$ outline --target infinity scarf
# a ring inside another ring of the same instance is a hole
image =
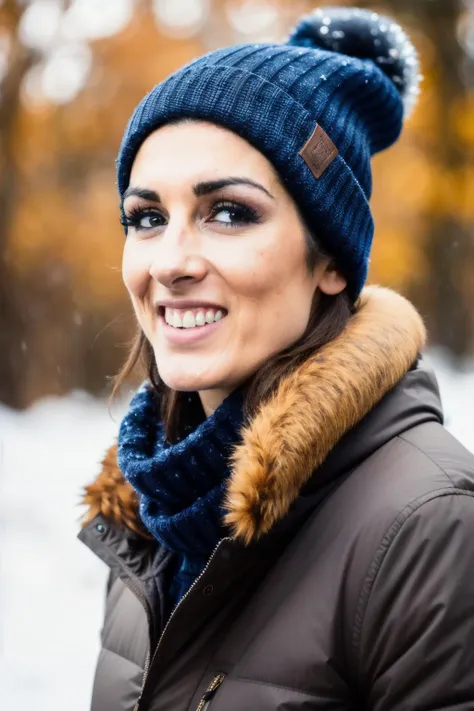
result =
[[[118,463],[125,478],[138,493],[140,516],[146,528],[159,542],[179,556],[179,563],[169,592],[176,603],[204,568],[209,557],[220,539],[225,536],[222,505],[227,480],[230,475],[229,458],[234,445],[241,440],[240,430],[243,423],[243,396],[240,388],[226,398],[213,414],[186,432],[179,442],[171,445],[166,439],[165,430],[160,417],[158,400],[149,385],[145,385],[137,392],[120,427],[118,445]],[[198,395],[193,393],[188,396],[185,407],[195,407]]]

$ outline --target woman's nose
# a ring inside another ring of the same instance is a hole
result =
[[[170,289],[185,281],[199,281],[203,279],[207,272],[206,262],[201,253],[198,242],[195,237],[188,232],[183,230],[178,233],[168,233],[156,248],[150,267],[150,276],[154,279]]]

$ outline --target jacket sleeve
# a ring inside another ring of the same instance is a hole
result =
[[[359,602],[359,620],[353,629],[365,702],[364,709],[375,711],[472,711],[474,707],[474,496],[469,492],[450,489],[449,495],[439,492],[408,510],[396,520],[384,539],[367,577]]]

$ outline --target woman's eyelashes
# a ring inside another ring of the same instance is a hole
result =
[[[254,208],[239,202],[231,201],[220,201],[213,204],[208,215],[199,219],[212,224],[217,224],[226,228],[241,227],[260,222],[261,216],[259,212]],[[121,221],[123,226],[128,229],[132,228],[138,231],[154,230],[166,226],[168,219],[160,211],[155,208],[134,206],[125,211]]]
[[[222,224],[227,227],[238,226],[243,226],[249,224],[255,224],[259,222],[261,218],[258,212],[254,209],[242,203],[229,201],[222,201],[215,204],[212,209],[209,220],[210,222]]]
[[[154,209],[135,206],[124,212],[121,222],[124,227],[128,228],[133,228],[137,231],[155,229],[163,226],[166,224],[166,220],[162,213],[155,209]]]

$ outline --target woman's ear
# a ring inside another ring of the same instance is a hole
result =
[[[320,291],[328,295],[336,295],[342,292],[347,287],[347,281],[337,269],[334,263],[331,260],[325,268],[320,278],[318,285]]]

